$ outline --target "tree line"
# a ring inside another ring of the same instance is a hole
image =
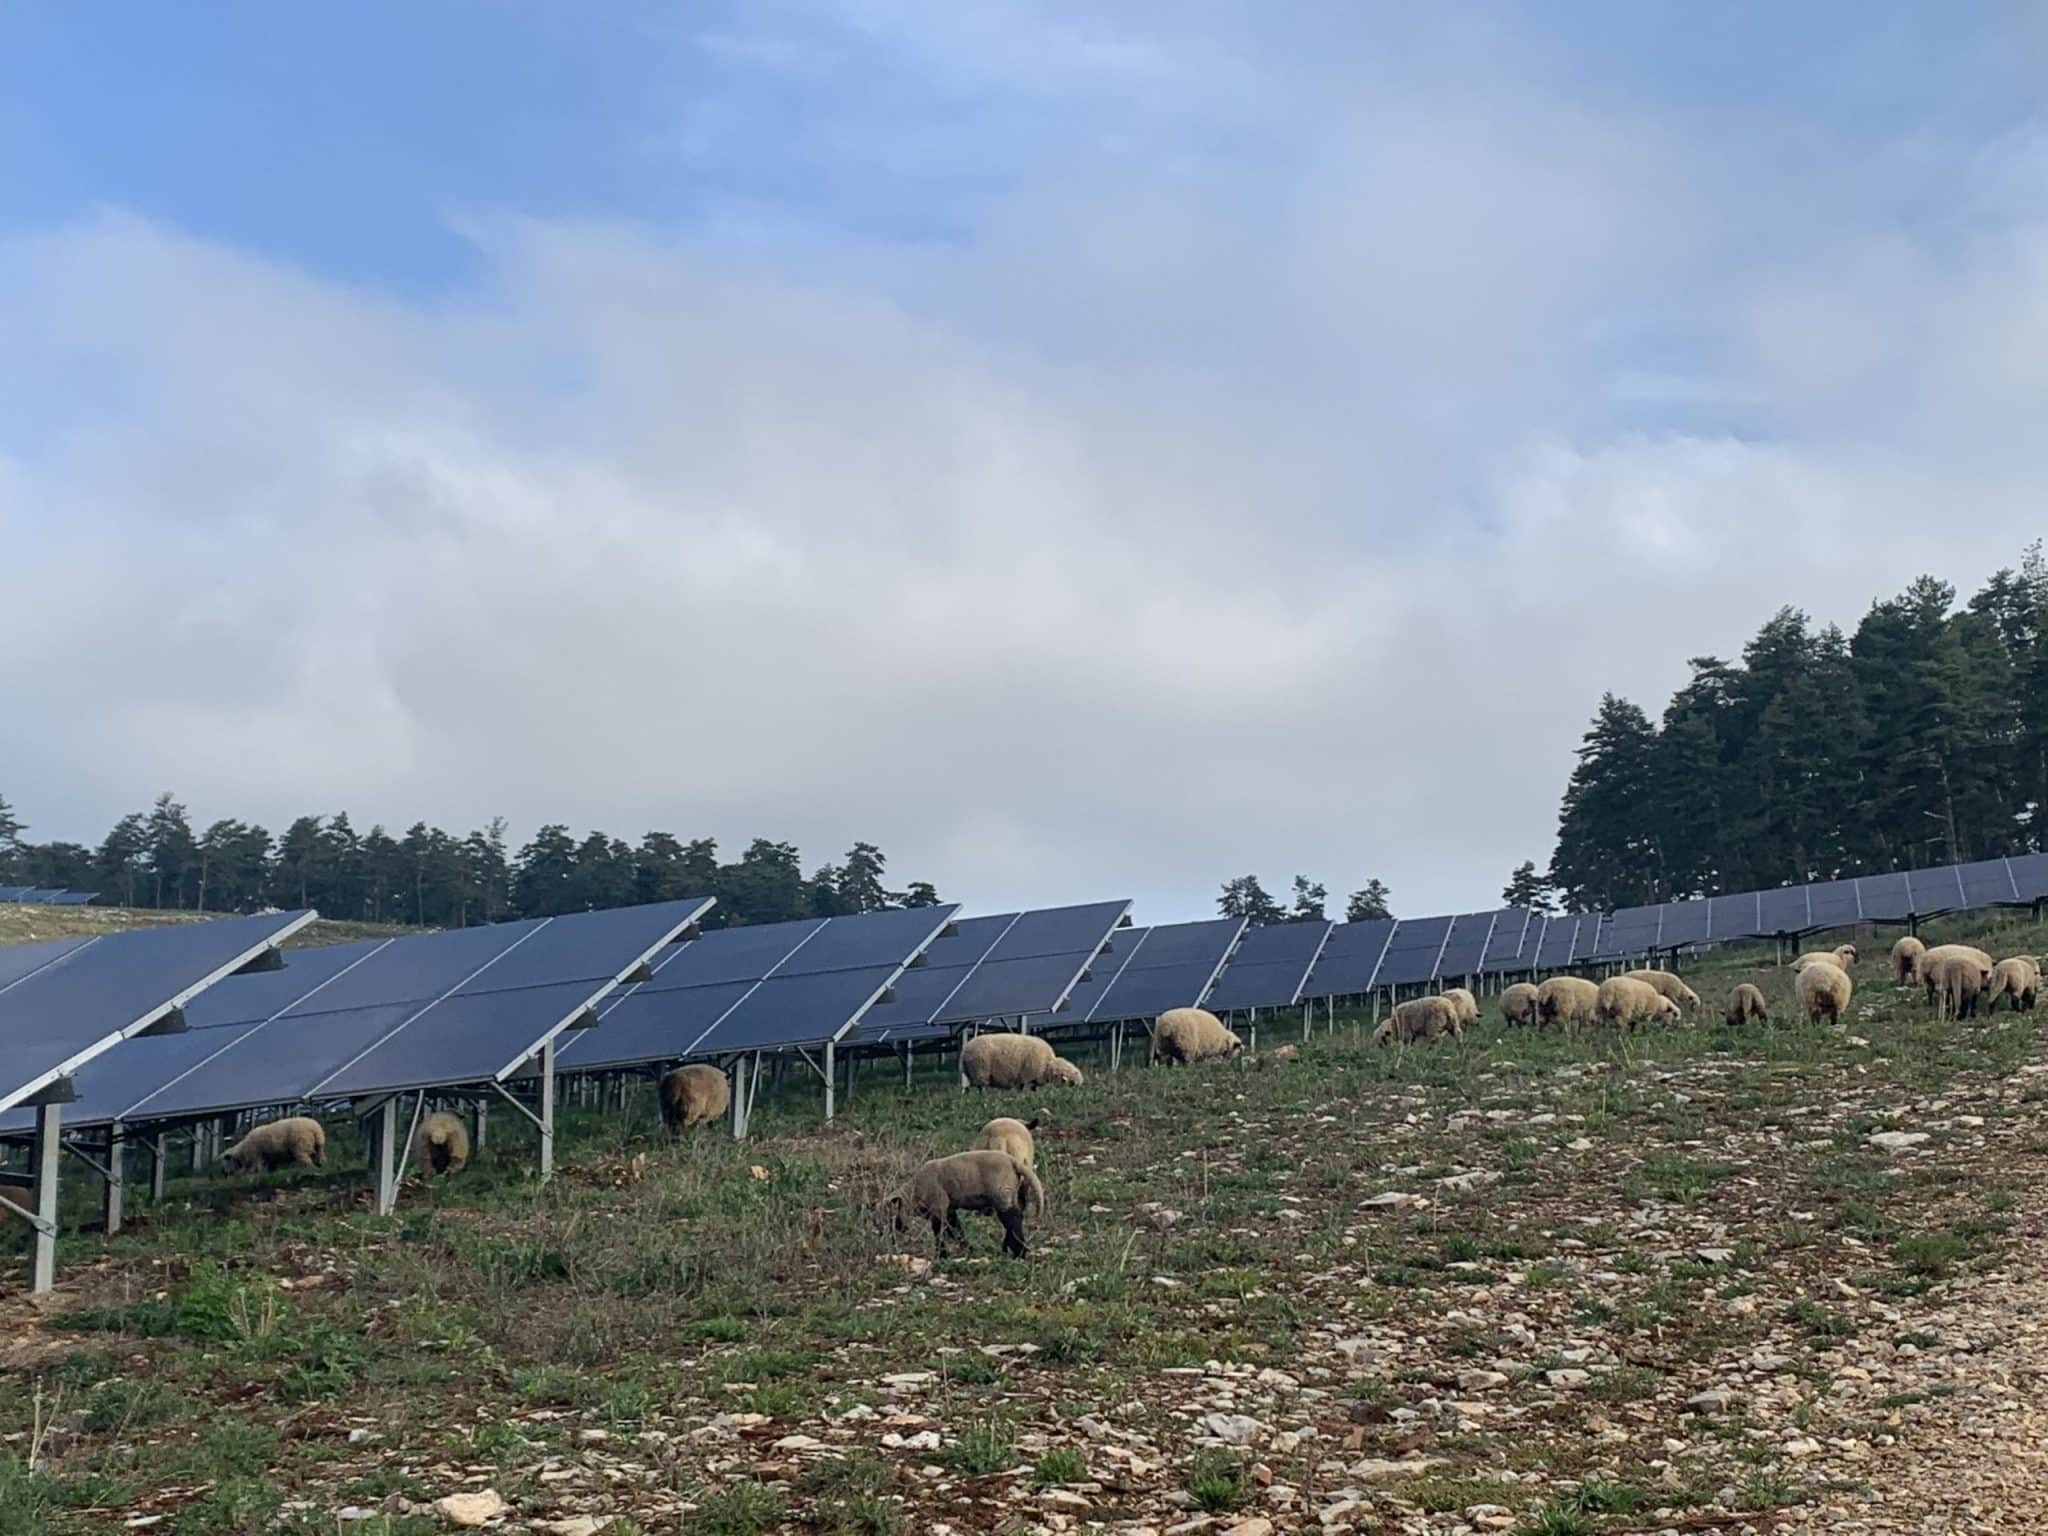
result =
[[[1246,919],[1253,927],[1277,923],[1327,920],[1328,887],[1301,875],[1294,876],[1291,905],[1284,906],[1265,889],[1256,875],[1244,875],[1224,882],[1216,904],[1223,917]],[[1390,918],[1391,891],[1385,883],[1375,878],[1347,899],[1345,921]]]
[[[2037,541],[2015,569],[2001,569],[1964,605],[1947,583],[1923,576],[1897,596],[1875,602],[1850,636],[1788,606],[1765,623],[1737,661],[1701,656],[1656,721],[1625,697],[1603,696],[1564,794],[1548,883],[1574,910],[1598,910],[1994,857],[2041,849],[2048,840],[2048,564]]]
[[[406,925],[451,927],[708,895],[718,899],[707,926],[728,926],[939,904],[939,894],[928,881],[892,891],[886,881],[887,856],[874,844],[858,841],[841,860],[804,872],[796,845],[756,837],[735,860],[722,861],[716,840],[650,832],[634,845],[595,830],[579,840],[562,824],[543,825],[523,847],[509,852],[502,817],[461,837],[419,821],[397,838],[377,824],[359,834],[346,813],[300,816],[279,837],[257,824],[228,818],[196,830],[185,805],[166,792],[150,808],[123,816],[96,847],[61,841],[31,843],[27,826],[0,795],[0,882],[95,892],[103,901],[121,906],[241,913],[265,907],[317,907],[325,916]]]

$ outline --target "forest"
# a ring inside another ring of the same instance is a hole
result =
[[[111,905],[218,912],[252,911],[267,905],[316,908],[329,917],[408,925],[451,926],[615,907],[700,894],[718,897],[707,926],[726,926],[939,904],[940,896],[929,882],[913,882],[899,892],[886,886],[886,854],[873,844],[857,841],[842,860],[804,872],[796,845],[756,837],[736,860],[721,863],[717,842],[650,831],[635,846],[597,831],[577,840],[563,824],[544,825],[524,847],[509,852],[501,818],[461,838],[420,821],[396,839],[378,825],[358,834],[346,813],[301,816],[278,837],[255,823],[226,818],[196,831],[185,806],[167,792],[150,809],[123,816],[95,849],[69,842],[33,843],[15,810],[0,796],[0,882],[92,891]]]
[[[1690,660],[1690,677],[1655,719],[1625,697],[1603,696],[1565,790],[1547,885],[1572,910],[1599,910],[2035,851],[2048,839],[2048,563],[2037,540],[2016,569],[2001,569],[1964,604],[1945,582],[1923,576],[1896,596],[1874,602],[1850,636],[1789,606],[1770,617],[1734,662],[1710,655]]]

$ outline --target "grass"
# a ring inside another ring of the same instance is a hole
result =
[[[614,1485],[622,1516],[650,1532],[678,1523],[661,1498],[693,1504],[687,1529],[891,1535],[941,1522],[978,1530],[957,1499],[1044,1499],[1080,1488],[1106,1521],[1166,1524],[1150,1501],[1178,1492],[1204,1513],[1266,1512],[1252,1464],[1321,1498],[1324,1456],[1400,1458],[1422,1424],[1439,1465],[1411,1486],[1431,1514],[1492,1503],[1551,1536],[1631,1521],[1679,1499],[1647,1465],[1683,1436],[1689,1481],[1741,1489],[1754,1508],[1800,1495],[1799,1475],[1741,1415],[1677,1419],[1662,1388],[1769,1349],[1809,1376],[1852,1336],[1934,1346],[1928,1299],[1955,1276],[2001,1262],[2048,1167],[2048,1136],[2006,1136],[1977,1161],[1961,1134],[1899,1160],[1865,1144],[1939,1097],[1973,1100],[2039,1050],[2028,1015],[1937,1025],[1881,984],[1877,965],[1858,966],[1858,1013],[1844,1032],[1792,1021],[1740,1034],[1707,1026],[1620,1038],[1509,1033],[1490,1018],[1456,1046],[1374,1052],[1343,1017],[1289,1068],[1114,1073],[1084,1047],[1088,1086],[1026,1101],[958,1094],[946,1065],[922,1061],[907,1092],[890,1064],[864,1072],[830,1133],[799,1067],[764,1089],[749,1144],[711,1133],[665,1144],[644,1088],[618,1113],[564,1098],[554,1183],[534,1182],[531,1130],[505,1114],[465,1175],[383,1219],[364,1211],[353,1127],[332,1121],[329,1169],[231,1182],[175,1171],[162,1205],[139,1201],[118,1238],[97,1232],[88,1181],[67,1179],[64,1266],[79,1288],[32,1333],[47,1349],[0,1378],[0,1535],[75,1536],[157,1513],[167,1533],[313,1529],[287,1505],[374,1507],[370,1536],[421,1529],[405,1506],[450,1490],[433,1465],[483,1468],[506,1495],[544,1502],[543,1463],[615,1455],[648,1469]],[[1052,1214],[1034,1222],[1032,1260],[1003,1260],[994,1224],[969,1215],[966,1252],[914,1272],[930,1243],[884,1230],[868,1214],[926,1155],[965,1144],[992,1112],[1036,1112]],[[1242,1452],[1199,1448],[1192,1426],[1223,1382],[1262,1422],[1315,1427],[1318,1438]],[[1523,1410],[1512,1438],[1438,1422],[1460,1369],[1496,1367],[1510,1377],[1484,1394]],[[1589,1334],[1606,1346],[1583,1387],[1553,1391],[1541,1374]],[[1694,980],[1704,996],[1759,971],[1755,952],[1713,957]],[[1400,1350],[1345,1357],[1336,1344],[1392,1332]],[[1823,1437],[1843,1408],[1818,1397],[1800,1409]],[[1383,1190],[1426,1197],[1419,1208],[1360,1210]],[[1596,1418],[1626,1438],[1591,1464]],[[1316,1386],[1313,1399],[1260,1382],[1261,1375]],[[1154,1204],[1178,1213],[1163,1232],[1138,1214]],[[1992,946],[2048,950],[2048,932]],[[735,1414],[767,1422],[700,1436]],[[793,1435],[827,1449],[772,1450]],[[31,1473],[28,1445],[52,1421]]]

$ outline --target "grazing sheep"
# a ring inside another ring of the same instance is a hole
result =
[[[1811,1023],[1838,1023],[1849,1005],[1854,987],[1847,970],[1829,960],[1817,960],[1801,969],[1795,978],[1794,989],[1797,1001]]]
[[[284,1166],[324,1167],[325,1131],[320,1122],[312,1117],[296,1116],[266,1123],[255,1127],[233,1146],[222,1153],[219,1166],[224,1173],[235,1174]]]
[[[1463,1023],[1456,1005],[1445,996],[1427,996],[1411,999],[1398,1005],[1373,1034],[1374,1045],[1384,1046],[1397,1041],[1403,1044],[1434,1040],[1445,1035],[1456,1037],[1462,1034]]]
[[[965,1241],[958,1217],[963,1210],[995,1214],[1004,1228],[1004,1252],[1020,1259],[1027,1255],[1022,1216],[1033,1207],[1042,1214],[1046,1208],[1045,1190],[1033,1169],[1003,1151],[973,1150],[925,1162],[914,1174],[908,1195],[893,1196],[890,1205],[897,1231],[905,1230],[912,1213],[930,1222],[937,1250],[943,1256],[948,1240]]]
[[[1152,1030],[1148,1058],[1149,1063],[1190,1064],[1205,1060],[1237,1056],[1242,1048],[1240,1038],[1211,1013],[1201,1008],[1175,1008],[1159,1015]]]
[[[1446,988],[1441,995],[1451,1002],[1458,1012],[1461,1025],[1468,1025],[1478,1022],[1480,1015],[1480,1010],[1476,999],[1471,991],[1462,987]]]
[[[1077,1064],[1067,1059],[1056,1056],[1050,1065],[1044,1086],[1080,1086],[1084,1084],[1085,1078],[1083,1071]]]
[[[1928,947],[1917,937],[1909,935],[1900,938],[1892,947],[1889,955],[1895,983],[1903,987],[1917,984],[1920,979],[1919,967]]]
[[[1610,978],[1597,988],[1595,1012],[1598,1023],[1631,1031],[1639,1024],[1649,1022],[1677,1022],[1680,1016],[1677,1004],[1665,997],[1649,984],[1634,977],[1624,975]]]
[[[1523,982],[1507,987],[1500,995],[1499,1004],[1504,1021],[1512,1025],[1529,1026],[1538,1023],[1539,989],[1535,984]]]
[[[2029,1011],[2033,1009],[2040,984],[2040,971],[2036,958],[2029,956],[2015,956],[1998,961],[1994,967],[1985,1005],[1987,1012],[2001,995],[2008,998],[2011,1011]]]
[[[1684,1011],[1698,1011],[1703,1005],[1699,995],[1674,973],[1659,969],[1638,969],[1623,973],[1627,976],[1644,982]]]
[[[1035,1088],[1057,1084],[1078,1085],[1084,1080],[1078,1067],[1057,1057],[1051,1045],[1039,1037],[1008,1033],[989,1033],[970,1040],[961,1048],[960,1069],[965,1082],[974,1087],[1008,1089]]]
[[[1766,1001],[1760,989],[1753,984],[1745,982],[1739,984],[1732,990],[1724,1018],[1729,1025],[1739,1025],[1754,1021],[1769,1021]]]
[[[455,1114],[438,1111],[427,1116],[415,1132],[410,1153],[412,1161],[423,1173],[458,1174],[466,1165],[470,1152],[469,1134],[465,1122]]]
[[[714,1066],[695,1064],[672,1069],[660,1079],[658,1095],[664,1130],[674,1134],[720,1119],[730,1108],[730,1085],[725,1072]]]
[[[1830,950],[1801,953],[1792,963],[1792,968],[1795,973],[1814,962],[1830,963],[1845,971],[1858,959],[1858,950],[1853,944],[1845,944]]]
[[[1033,1133],[1038,1120],[1027,1122],[1007,1117],[999,1117],[986,1122],[974,1145],[975,1149],[998,1151],[1009,1155],[1026,1168],[1035,1170],[1035,1145]]]
[[[1935,1008],[1938,1016],[1961,1020],[1974,1016],[1990,987],[1995,967],[1957,946],[1941,946],[1929,951],[1920,964],[1920,974],[1928,1003]]]
[[[1545,980],[1538,989],[1538,1027],[1545,1027],[1554,1022],[1567,1025],[1593,1023],[1597,1016],[1598,985],[1588,979],[1571,976],[1557,976]]]

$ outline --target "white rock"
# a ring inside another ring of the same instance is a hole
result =
[[[1443,1458],[1418,1456],[1400,1460],[1370,1458],[1351,1464],[1347,1469],[1348,1475],[1366,1480],[1412,1475],[1443,1463]]]
[[[1223,1536],[1272,1536],[1274,1527],[1271,1521],[1262,1517],[1252,1517],[1235,1523],[1227,1529]]]
[[[1427,1199],[1411,1193],[1388,1191],[1370,1197],[1359,1203],[1358,1210],[1400,1210],[1426,1208],[1429,1203]]]
[[[1726,1390],[1710,1389],[1696,1394],[1686,1400],[1684,1406],[1695,1414],[1704,1415],[1718,1415],[1726,1412],[1732,1401],[1732,1394]]]
[[[1573,1368],[1547,1371],[1545,1375],[1546,1381],[1553,1387],[1564,1389],[1582,1387],[1590,1381],[1590,1374],[1583,1370]]]
[[[480,1527],[490,1520],[506,1514],[510,1508],[494,1488],[478,1492],[450,1494],[436,1501],[433,1507],[442,1517],[455,1524],[466,1527]]]
[[[1247,1415],[1220,1412],[1204,1415],[1196,1421],[1197,1429],[1232,1446],[1247,1446],[1266,1428],[1260,1421]]]
[[[1802,1437],[1787,1441],[1781,1448],[1785,1455],[1797,1458],[1805,1458],[1819,1453],[1822,1448],[1819,1442],[1811,1438]]]
[[[607,1522],[588,1515],[578,1515],[556,1520],[541,1522],[537,1528],[551,1536],[594,1536]]]
[[[1458,1370],[1456,1380],[1461,1391],[1472,1392],[1492,1390],[1506,1385],[1510,1377],[1499,1371],[1474,1368]]]
[[[1867,1140],[1871,1146],[1890,1152],[1905,1151],[1928,1142],[1931,1138],[1928,1133],[1919,1132],[1889,1131],[1872,1134]]]

